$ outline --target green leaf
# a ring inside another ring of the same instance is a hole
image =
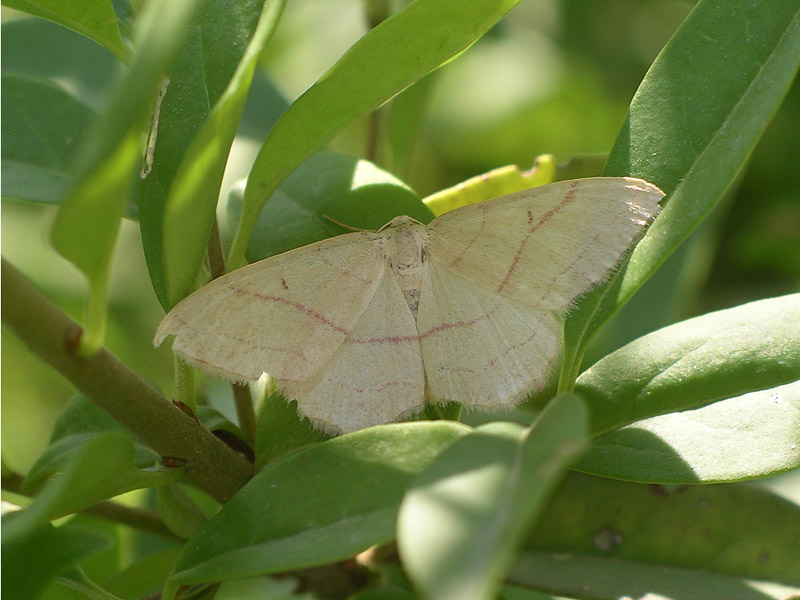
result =
[[[3,516],[2,523],[3,536],[2,549],[2,596],[19,600],[35,600],[52,579],[83,557],[93,554],[109,546],[112,541],[109,536],[101,536],[96,531],[68,524],[58,528],[48,524],[44,524],[27,531],[25,535],[12,537],[6,533],[9,528],[14,529],[13,522],[24,515],[20,513],[11,513]]]
[[[687,486],[672,489],[573,474],[566,479],[539,520],[510,576],[510,581],[561,595],[595,598],[642,597],[646,592],[676,599],[727,598],[765,600],[751,590],[745,578],[793,585],[800,585],[800,506],[751,484]]]
[[[417,600],[417,596],[409,591],[397,588],[380,588],[378,589],[370,589],[362,591],[348,598],[348,600]]]
[[[536,591],[514,586],[504,585],[500,596],[498,600],[556,600],[553,596]]]
[[[168,576],[180,550],[180,545],[162,550],[159,550],[137,560],[125,568],[115,573],[111,579],[104,582],[103,587],[110,592],[124,598],[142,598],[159,590]]]
[[[155,490],[158,504],[158,510],[169,530],[184,539],[188,539],[206,520],[205,515],[184,491],[176,484],[161,485]]]
[[[248,246],[247,259],[252,262],[333,236],[352,232],[353,228],[377,230],[397,215],[407,215],[427,224],[434,216],[407,186],[392,175],[368,161],[337,153],[319,152],[309,157],[288,177],[284,180],[260,214]],[[231,193],[228,209],[230,223],[238,222],[242,208],[241,197]]]
[[[186,545],[164,594],[165,599],[172,599],[176,585],[227,580],[295,569],[343,560],[372,545],[393,540],[397,512],[402,496],[413,477],[428,465],[436,455],[467,431],[467,426],[440,421],[388,425],[362,430],[305,448],[265,467],[211,519],[198,532]]]
[[[17,19],[2,23],[3,54],[2,69],[4,75],[13,74],[37,80],[48,80],[52,82],[69,81],[69,92],[82,102],[96,110],[98,106],[107,96],[111,85],[119,76],[120,62],[95,43],[73,31],[41,19]],[[10,124],[4,123],[3,129]]]
[[[308,593],[297,591],[298,583],[296,579],[265,577],[257,577],[241,580],[235,580],[223,582],[214,595],[214,600],[238,600],[262,598],[272,600],[317,600],[317,596]]]
[[[263,7],[256,29],[229,83],[214,106],[208,118],[194,137],[183,155],[166,199],[163,227],[163,254],[167,304],[171,307],[191,292],[202,264],[215,216],[220,187],[228,156],[244,106],[259,56],[276,28],[285,0],[267,0]],[[228,48],[232,47],[231,41],[225,38]]]
[[[297,400],[289,401],[278,392],[268,396],[258,416],[257,433],[255,443],[255,467],[258,471],[262,466],[292,451],[307,445],[323,442],[331,437],[314,427],[309,420],[298,413]]]
[[[97,122],[93,134],[87,138],[81,172],[74,187],[59,211],[51,232],[51,239],[57,251],[77,266],[89,279],[90,287],[86,331],[81,340],[81,353],[92,354],[104,339],[106,297],[111,256],[130,189],[133,169],[140,157],[140,139],[166,66],[181,37],[181,33],[194,8],[195,0],[175,0],[167,4],[150,3],[137,22],[138,39],[137,50],[127,76],[117,88],[112,100]]]
[[[91,435],[85,443],[64,462],[61,472],[48,482],[30,506],[4,528],[4,533],[9,539],[18,537],[47,521],[84,509],[98,502],[135,489],[161,485],[175,481],[183,475],[180,469],[149,471],[137,469],[134,463],[134,444],[128,435],[118,432],[110,432]],[[63,442],[72,438],[64,438]]]
[[[423,199],[426,205],[437,216],[459,207],[484,201],[496,197],[552,182],[555,174],[555,166],[552,155],[545,155],[537,158],[535,166],[530,170],[523,172],[515,165],[507,165],[470,178],[458,184],[435,193]]]
[[[232,422],[223,414],[218,410],[210,406],[204,405],[199,405],[195,414],[198,421],[207,429],[212,432],[219,431],[225,431],[232,434],[237,437],[243,439],[243,434],[240,427],[236,424]]]
[[[592,333],[618,310],[711,211],[736,176],[784,96],[800,64],[800,12],[796,0],[701,0],[655,60],[633,99],[625,125],[619,133],[603,174],[608,176],[631,175],[650,181],[667,193],[667,205],[632,254],[629,266],[610,283],[586,295],[566,324],[566,367],[576,374],[585,345]]]
[[[54,425],[50,440],[50,445],[64,438],[78,434],[94,433],[108,431],[126,431],[126,429],[101,408],[81,394],[75,394],[70,400],[59,415]]]
[[[262,8],[263,0],[225,0],[215,2],[203,1],[185,38],[170,66],[170,82],[163,99],[159,116],[159,131],[154,148],[152,171],[137,183],[137,198],[139,206],[143,249],[154,290],[163,307],[169,310],[164,267],[165,215],[167,198],[178,193],[176,178],[180,173],[183,181],[191,174],[184,165],[190,148],[194,155],[203,150],[195,139],[201,132],[215,144],[225,140],[214,136],[220,126],[227,130],[218,132],[227,136],[229,126],[235,126],[238,116],[227,112],[237,107],[244,82],[240,65],[258,23]],[[203,192],[204,203],[212,196],[215,203],[219,184],[212,182],[211,189]],[[206,160],[225,159],[217,155],[223,146],[212,145]],[[209,120],[212,108],[221,102],[216,118]],[[194,187],[200,179],[191,176],[186,186]],[[237,85],[227,91],[238,68]],[[209,239],[207,232],[202,244],[204,249]],[[220,101],[225,93],[228,101]]]
[[[737,0],[725,2],[706,0],[699,3],[653,64],[632,103],[627,120],[610,155],[604,174],[633,174],[656,184],[669,194],[667,206],[634,252],[620,292],[621,300],[626,300],[685,239],[712,209],[733,180],[783,99],[800,66],[800,8],[795,0]]]
[[[130,50],[121,37],[115,12],[110,0],[85,0],[64,2],[63,0],[2,0],[5,6],[47,19],[73,30],[93,40],[105,48],[122,61],[126,61],[130,55]]]
[[[495,598],[500,585],[529,526],[570,463],[583,448],[588,434],[588,416],[582,403],[575,395],[568,394],[556,397],[530,428],[498,422],[479,427],[444,451],[418,478],[405,497],[398,519],[398,547],[404,565],[423,598],[440,600],[455,599],[462,600]]]
[[[634,561],[583,556],[564,553],[548,553],[526,552],[521,555],[510,576],[511,580],[521,585],[527,584],[537,588],[551,590],[560,597],[564,594],[587,599],[614,600],[621,598],[656,598],[660,600],[708,600],[712,598],[743,600],[790,600],[800,595],[800,588],[712,573],[699,569],[690,569],[642,564]]]
[[[68,435],[52,442],[45,451],[36,461],[22,483],[22,490],[26,493],[34,493],[51,477],[64,470],[68,464],[78,454],[84,451],[85,446],[99,434],[93,432]],[[150,468],[154,466],[158,457],[153,451],[143,447],[137,447],[134,456],[133,464],[138,468]],[[123,431],[122,427],[117,427],[118,431]]]
[[[388,156],[384,159],[376,162],[402,179],[409,178],[413,154],[425,119],[425,112],[435,85],[438,71],[434,71],[418,80],[394,97],[388,105],[388,114],[385,120],[385,149],[379,147],[379,156]]]
[[[10,74],[3,74],[0,88],[5,122],[2,128],[2,197],[37,202],[60,203],[74,180],[69,170],[72,155],[80,145],[83,134],[94,113],[92,109],[60,86],[45,80]]]
[[[348,50],[333,67],[297,100],[279,119],[259,152],[249,176],[243,204],[242,216],[231,249],[228,268],[233,269],[242,266],[250,235],[263,206],[285,178],[306,158],[357,119],[379,106],[394,95],[474,42],[516,5],[520,0],[503,0],[495,2],[452,2],[448,0],[417,0],[370,31]]]
[[[112,418],[102,409],[78,393],[68,403],[59,416],[54,426],[48,447],[39,457],[29,471],[22,484],[22,490],[26,493],[32,493],[39,489],[46,479],[63,470],[64,466],[95,434],[110,431],[127,432],[125,428]],[[158,460],[158,455],[146,446],[135,444],[134,463],[137,468],[149,468],[154,466]]]
[[[693,318],[659,330],[636,340],[604,358],[587,370],[578,380],[576,389],[587,402],[591,410],[593,431],[600,433],[632,422],[673,411],[691,408],[761,390],[765,390],[797,380],[800,373],[800,293],[772,299],[763,300]],[[783,412],[773,412],[771,418],[783,418]]]
[[[590,450],[575,467],[581,471],[613,478],[644,482],[671,483],[721,482],[763,477],[800,467],[800,381],[789,384],[724,400],[699,409],[679,412],[644,420],[598,437]]]

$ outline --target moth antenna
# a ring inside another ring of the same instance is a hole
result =
[[[367,232],[372,231],[369,229],[361,228],[353,226],[343,223],[328,215],[322,214],[323,218],[328,220],[333,223],[341,227],[349,230],[355,232]]]

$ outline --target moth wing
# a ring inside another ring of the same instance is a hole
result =
[[[551,310],[559,311],[567,308],[574,299],[607,277],[629,246],[660,209],[658,202],[664,195],[657,187],[642,180],[630,178],[587,178],[560,182],[507,195],[452,211],[437,218],[428,227],[430,239],[429,254],[448,269],[503,296]]]
[[[298,409],[318,426],[331,433],[348,432],[393,421],[408,416],[424,404],[425,379],[415,321],[392,271],[386,270],[371,300],[350,333],[330,358],[312,378],[302,382],[277,379],[276,384],[289,398],[298,400]]]
[[[241,381],[258,379],[264,371],[280,379],[301,381],[309,377],[329,359],[346,338],[370,302],[383,277],[384,263],[380,247],[374,235],[369,233],[352,233],[329,239],[254,263],[214,280],[175,306],[159,325],[154,341],[157,346],[168,335],[175,334],[173,350],[210,373]]]
[[[427,380],[427,398],[434,402],[456,401],[465,405],[487,409],[510,408],[528,394],[545,387],[553,364],[558,357],[560,345],[560,326],[553,313],[498,294],[465,278],[431,258],[428,262],[427,274],[421,289],[417,321],[422,354]]]

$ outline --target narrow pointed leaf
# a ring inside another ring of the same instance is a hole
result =
[[[488,600],[494,598],[531,521],[544,506],[549,495],[567,467],[583,447],[588,433],[587,413],[581,401],[573,394],[558,396],[529,429],[510,423],[491,423],[478,428],[445,451],[422,473],[404,499],[398,520],[398,545],[404,565],[423,598],[439,600]]]
[[[2,553],[2,596],[19,600],[35,600],[51,580],[79,560],[110,546],[113,540],[108,536],[100,535],[96,531],[68,524],[58,528],[46,523],[31,530],[23,536],[17,536],[12,539],[5,533],[8,527],[13,527],[14,520],[20,518],[21,514],[12,513],[3,516],[2,523],[3,534]]]
[[[208,231],[201,240],[175,229],[175,218],[171,222],[169,234],[165,229],[166,203],[175,204],[175,200],[204,182],[210,182],[208,189],[200,188],[197,203],[203,206],[201,221],[207,222],[208,205],[216,203],[219,186],[217,173],[227,158],[228,148],[225,143],[231,127],[237,126],[240,95],[246,92],[249,85],[247,65],[253,60],[244,61],[245,52],[255,53],[253,36],[262,14],[263,0],[203,0],[200,5],[181,45],[169,66],[170,79],[161,103],[151,166],[140,173],[136,193],[140,216],[143,249],[154,290],[164,309],[169,308],[165,275],[165,239],[170,236],[170,253],[183,244],[195,244],[187,254],[196,266],[176,265],[177,269],[197,270],[197,251],[204,252],[208,241]],[[207,172],[192,171],[192,160],[201,159]]]
[[[62,202],[75,177],[70,171],[71,158],[95,112],[67,90],[49,81],[32,77],[3,73],[2,78],[2,105],[5,122],[2,128],[2,197],[22,200],[56,204]]]
[[[98,348],[104,338],[106,297],[111,256],[131,186],[134,167],[140,158],[140,137],[143,132],[166,66],[179,41],[196,3],[192,0],[175,0],[164,5],[152,3],[140,17],[137,50],[128,73],[107,108],[97,121],[96,126],[87,138],[79,175],[75,185],[59,211],[51,232],[51,239],[57,251],[77,266],[89,278],[90,290],[86,335],[81,339],[82,350],[89,355]]]
[[[576,373],[586,344],[594,331],[615,313],[712,210],[743,165],[768,122],[780,104],[800,65],[800,8],[795,0],[701,0],[657,57],[633,99],[625,123],[610,154],[603,175],[613,176],[628,175],[642,178],[660,187],[667,195],[664,209],[633,253],[628,267],[610,282],[585,296],[567,322],[566,334],[566,367]]]
[[[121,37],[116,15],[111,0],[86,0],[65,2],[61,0],[3,0],[3,5],[40,17],[47,19],[71,29],[93,40],[108,50],[121,60],[127,60],[130,55],[130,50]]]
[[[452,2],[448,0],[417,0],[367,33],[324,75],[291,106],[278,121],[259,152],[248,179],[241,217],[230,253],[228,269],[242,267],[249,238],[262,207],[278,186],[304,159],[348,126],[474,42],[516,5],[520,0],[504,0],[496,2]]]
[[[636,421],[669,412],[699,407],[713,402],[779,386],[796,381],[800,372],[800,293],[777,298],[759,301],[693,318],[659,330],[636,340],[604,358],[588,369],[578,380],[576,388],[591,408],[593,431],[600,433]],[[783,413],[779,411],[772,416],[780,419]]]
[[[95,434],[64,463],[62,471],[46,484],[33,503],[4,527],[4,534],[15,539],[45,522],[86,508],[98,502],[135,489],[161,485],[175,481],[183,475],[181,469],[163,470],[139,470],[134,465],[134,445],[129,436],[119,432]]]
[[[257,27],[230,82],[183,156],[167,197],[164,216],[163,253],[167,301],[170,308],[191,292],[204,258],[212,225],[216,215],[216,205],[229,151],[241,116],[259,56],[276,28],[285,0],[266,0]]]
[[[367,429],[307,447],[268,465],[191,538],[177,563],[163,598],[169,599],[178,585],[242,578],[330,563],[347,558],[373,545],[390,541],[394,538],[395,520],[402,496],[414,476],[429,464],[436,455],[468,431],[468,427],[444,421],[389,425]]]
[[[800,467],[800,380],[789,384],[720,401],[702,408],[673,413],[637,422],[598,437],[589,452],[574,467],[585,472],[625,480],[659,483],[705,483],[731,481],[763,477]]]
[[[748,580],[757,580],[785,586],[800,586],[800,506],[752,484],[665,487],[622,482],[576,474],[566,478],[537,523],[509,577],[512,583],[528,585],[558,595],[598,598],[642,597],[646,594],[677,600],[708,598],[740,598],[744,600],[765,600],[776,596],[762,596]]]

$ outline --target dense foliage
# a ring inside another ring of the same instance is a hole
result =
[[[795,293],[800,265],[800,91],[794,81],[800,61],[800,9],[796,0],[606,1],[384,1],[186,0],[6,0],[2,35],[3,357],[3,454],[2,591],[10,598],[317,598],[456,600],[644,597],[762,600],[800,594],[800,297]],[[165,310],[223,271],[355,228],[377,228],[399,213],[425,220],[453,207],[548,182],[592,175],[635,175],[666,191],[662,213],[611,280],[582,297],[565,322],[563,359],[550,387],[508,415],[461,414],[457,406],[431,407],[421,420],[375,427],[332,438],[315,430],[266,385],[236,386],[195,373],[150,341]]]

